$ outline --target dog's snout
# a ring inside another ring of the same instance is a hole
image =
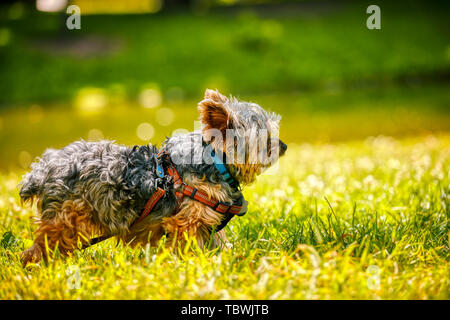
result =
[[[287,145],[280,140],[279,141],[279,156],[280,156],[284,155],[287,149]]]

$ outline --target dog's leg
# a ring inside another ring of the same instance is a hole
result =
[[[164,229],[161,225],[160,220],[153,221],[153,217],[150,215],[143,220],[138,224],[132,227],[128,233],[120,238],[127,244],[133,247],[139,244],[143,244],[144,245],[148,243],[152,246],[156,246],[159,240],[163,237],[164,233]]]
[[[222,247],[226,246],[227,241],[223,230],[216,232],[211,239],[211,229],[219,225],[224,217],[218,212],[198,201],[186,197],[181,204],[178,211],[175,215],[163,219],[162,225],[168,236],[168,244],[171,244],[173,241],[184,240],[185,233],[196,238],[199,247],[204,248],[209,248]],[[187,184],[216,199],[223,202],[232,202],[232,200],[220,185],[213,184],[205,182],[205,178],[199,178],[192,175],[186,175],[182,178]]]
[[[184,240],[185,234],[196,238],[199,247],[204,248],[211,246],[215,247],[219,245],[220,232],[214,235],[212,240],[210,230],[213,226],[220,224],[221,218],[220,214],[199,202],[194,200],[186,199],[180,207],[179,212],[174,216],[163,219],[162,225],[168,236],[168,245]],[[220,234],[224,236],[223,232]]]
[[[60,212],[52,219],[42,219],[39,226],[35,232],[36,237],[33,246],[22,253],[22,263],[25,265],[30,262],[39,262],[42,258],[46,258],[46,244],[51,251],[57,246],[60,252],[65,256],[76,249],[79,241],[83,244],[87,244],[89,240],[99,229],[92,221],[92,217],[91,212],[87,209],[82,200],[67,200],[62,204]]]

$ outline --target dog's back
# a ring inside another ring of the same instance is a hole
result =
[[[82,140],[72,143],[60,150],[49,149],[35,162],[31,166],[32,170],[25,175],[21,183],[20,197],[26,202],[37,198],[40,213],[42,218],[47,219],[54,217],[60,209],[62,203],[66,200],[81,196],[93,207],[102,206],[102,204],[97,204],[95,198],[89,198],[89,195],[103,195],[98,199],[104,199],[106,194],[111,194],[111,199],[124,200],[124,186],[123,179],[126,179],[127,171],[134,169],[133,160],[140,156],[142,164],[152,164],[148,161],[154,151],[147,147],[147,155],[135,153],[131,148],[115,144],[111,141],[87,142]],[[135,182],[130,181],[130,188]],[[133,176],[139,179],[139,174]],[[122,196],[117,196],[117,193],[122,193]],[[136,181],[137,185],[142,181]]]

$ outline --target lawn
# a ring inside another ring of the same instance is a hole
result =
[[[382,14],[382,30],[368,30],[365,25],[367,1],[318,1],[272,5],[216,7],[206,12],[163,11],[152,15],[82,15],[82,29],[71,33],[62,28],[62,16],[36,12],[32,6],[16,4],[0,6],[0,212],[0,299],[449,299],[450,127],[450,55],[447,2],[412,1],[408,2],[379,1]],[[49,147],[58,148],[80,138],[87,140],[110,139],[129,146],[150,143],[160,146],[164,138],[177,130],[194,130],[198,116],[196,106],[207,87],[256,103],[282,115],[280,138],[288,144],[288,151],[278,164],[243,192],[250,204],[247,215],[233,219],[225,230],[232,247],[223,251],[200,251],[192,241],[181,251],[166,250],[163,239],[158,248],[143,247],[132,249],[112,239],[62,258],[56,252],[49,262],[22,267],[18,254],[33,243],[33,209],[20,206],[17,185],[33,159]]]
[[[208,86],[239,94],[261,94],[273,92],[285,93],[311,90],[383,86],[398,82],[407,83],[448,80],[450,61],[448,18],[449,4],[445,1],[409,1],[405,2],[377,1],[382,10],[382,29],[374,31],[366,28],[366,9],[370,2],[360,1],[317,1],[312,4],[291,4],[286,6],[217,8],[208,13],[163,12],[153,15],[83,15],[81,30],[65,31],[63,17],[55,14],[36,13],[31,7],[24,7],[19,15],[6,7],[0,14],[0,108],[14,104],[71,100],[83,87],[97,87],[116,91],[133,100],[148,84],[157,84],[165,94],[180,89],[185,96],[194,98]]]
[[[0,299],[7,299],[250,299],[449,299],[448,224],[450,201],[450,135],[429,135],[424,137],[398,140],[386,137],[371,138],[358,142],[312,145],[308,144],[292,145],[276,169],[268,172],[244,193],[251,204],[247,215],[233,220],[225,230],[233,248],[220,252],[201,251],[193,244],[181,253],[161,248],[128,248],[109,240],[67,258],[58,257],[47,264],[31,265],[24,270],[18,258],[19,251],[32,243],[31,209],[20,207],[16,188],[20,172],[0,175],[0,233],[2,237],[0,253]]]

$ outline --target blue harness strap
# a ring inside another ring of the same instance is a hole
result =
[[[156,164],[156,173],[159,178],[164,178],[165,172],[164,174],[164,169],[162,167],[161,163],[158,158],[156,154],[154,157]]]
[[[225,154],[222,153],[222,157],[218,156],[213,148],[208,145],[206,142],[202,141],[204,146],[206,148],[210,147],[211,151],[210,155],[215,167],[219,172],[224,181],[232,187],[233,189],[240,190],[240,186],[238,181],[231,175],[224,161],[226,158]]]
[[[234,188],[238,188],[240,186],[239,185],[236,180],[232,177],[227,167],[219,156],[217,156],[214,150],[212,150],[211,155],[211,157],[213,161],[216,168],[220,173],[225,182],[226,182],[231,186]]]

